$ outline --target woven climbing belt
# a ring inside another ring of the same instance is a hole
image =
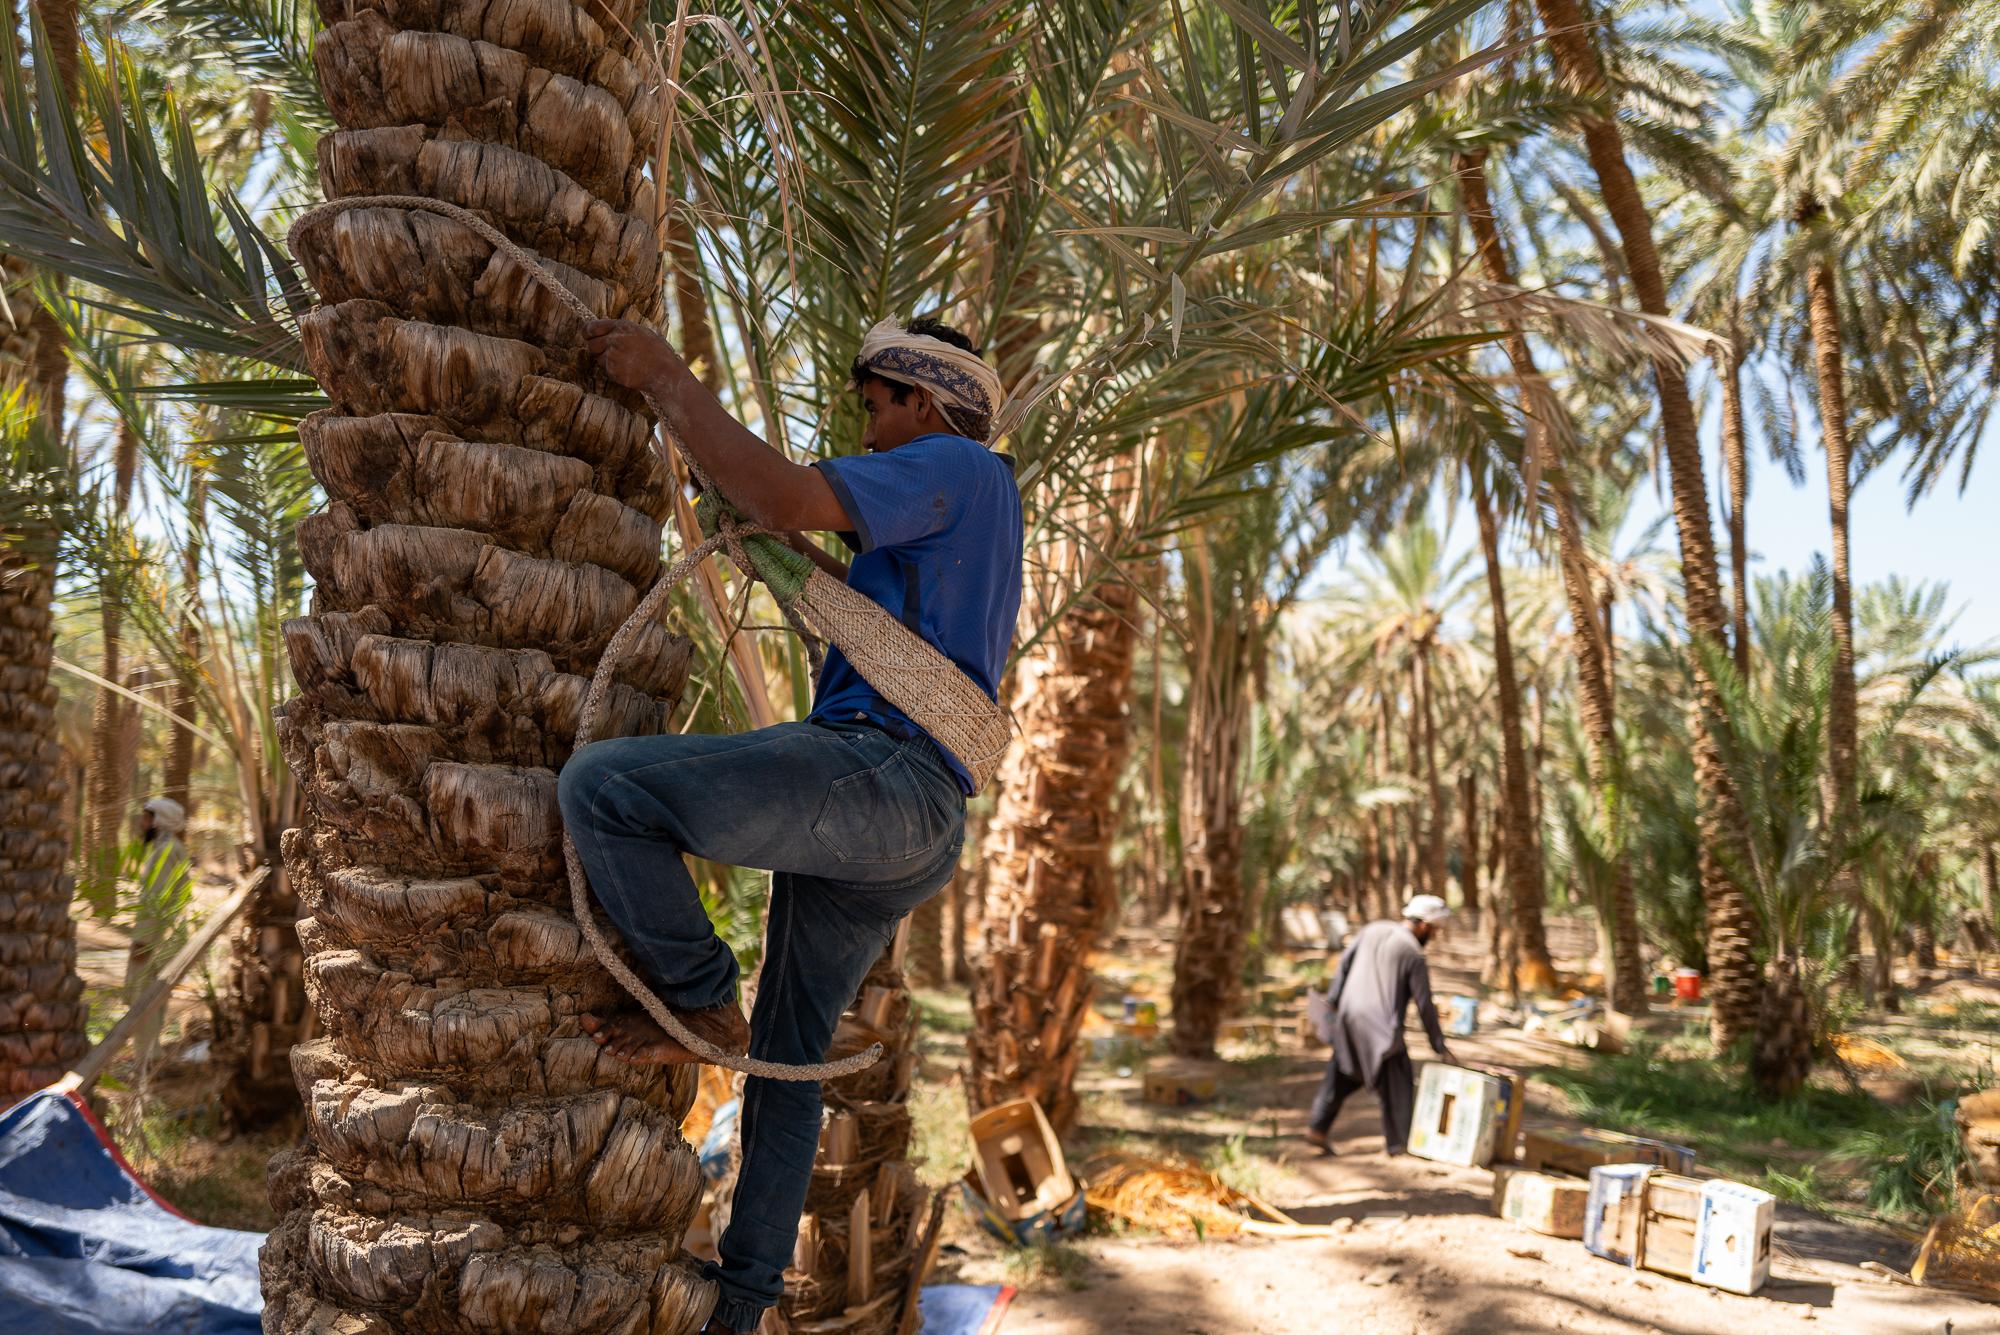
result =
[[[722,502],[705,508],[714,531],[676,560],[611,637],[594,671],[574,739],[577,750],[595,740],[611,678],[640,631],[654,620],[664,600],[711,554],[721,551],[765,581],[791,626],[809,641],[814,634],[838,646],[859,674],[962,763],[979,786],[990,778],[1011,739],[1008,715],[943,654],[874,601],[821,572],[806,557],[739,516],[682,444],[660,405],[647,397],[661,428],[662,454],[670,447],[680,454],[697,486]],[[764,1078],[810,1082],[839,1078],[874,1065],[885,1051],[879,1043],[840,1061],[792,1066],[724,1052],[695,1035],[623,960],[591,907],[587,878],[572,838],[565,832],[564,845],[574,916],[601,964],[672,1039],[706,1063]],[[291,226],[289,240],[347,210],[375,208],[417,210],[442,216],[465,226],[514,261],[583,322],[600,318],[532,254],[468,209],[422,196],[379,195],[350,197],[324,203],[302,214]]]

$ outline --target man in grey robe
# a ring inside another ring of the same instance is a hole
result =
[[[1364,925],[1342,955],[1330,992],[1332,1058],[1314,1101],[1305,1138],[1324,1153],[1332,1153],[1327,1134],[1347,1097],[1362,1088],[1372,1089],[1380,1103],[1386,1154],[1399,1155],[1406,1150],[1414,1105],[1414,1072],[1404,1039],[1405,1014],[1413,1001],[1432,1048],[1441,1060],[1451,1061],[1436,1011],[1423,948],[1451,913],[1440,897],[1420,894],[1407,903],[1402,922],[1378,921]]]

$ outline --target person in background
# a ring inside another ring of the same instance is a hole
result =
[[[1414,1072],[1404,1039],[1405,1015],[1413,1001],[1432,1048],[1441,1060],[1451,1061],[1435,1007],[1424,948],[1452,911],[1435,895],[1418,895],[1407,902],[1401,923],[1383,920],[1365,925],[1343,953],[1329,993],[1333,1053],[1311,1110],[1305,1139],[1323,1153],[1332,1154],[1327,1134],[1348,1096],[1365,1087],[1375,1093],[1381,1108],[1386,1155],[1400,1155],[1406,1150],[1414,1106]]]

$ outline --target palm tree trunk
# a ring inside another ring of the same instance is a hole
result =
[[[1839,838],[1853,838],[1858,817],[1856,782],[1858,733],[1849,531],[1850,448],[1845,394],[1842,335],[1832,263],[1823,259],[1810,265],[1807,274],[1808,302],[1826,463],[1831,532],[1834,659],[1829,686],[1827,726],[1829,806]],[[1855,903],[1860,895],[1859,878],[1844,869],[1837,879],[1836,892],[1844,902]],[[1810,227],[1821,211],[1810,197],[1800,210],[1800,227]]]
[[[56,725],[57,690],[49,678],[53,646],[53,578],[44,555],[0,547],[0,1107],[53,1082],[85,1052],[83,988],[75,968],[75,931],[69,915],[72,883],[64,868],[70,843],[68,787]]]
[[[1059,1131],[1073,1125],[1077,1108],[1072,1082],[1081,1049],[1075,1043],[1095,989],[1090,963],[1099,937],[1116,914],[1118,895],[1109,855],[1116,825],[1114,799],[1131,740],[1129,693],[1136,645],[1137,591],[1122,581],[1105,584],[1088,600],[1071,607],[1015,665],[1015,742],[1002,765],[997,805],[984,842],[988,903],[984,957],[974,976],[968,1099],[975,1112],[1021,1096],[1037,1099]]]
[[[605,644],[655,578],[670,499],[641,398],[612,386],[581,351],[578,322],[471,231],[429,213],[380,208],[344,213],[298,239],[297,256],[326,304],[300,320],[305,357],[332,404],[300,425],[303,448],[330,504],[299,529],[315,610],[285,627],[299,697],[286,706],[280,736],[304,801],[303,822],[281,839],[287,874],[304,913],[305,991],[325,1035],[289,1054],[306,1105],[304,1146],[273,1164],[272,1198],[281,1218],[263,1252],[264,1327],[276,1335],[344,1328],[420,1332],[536,1329],[685,1335],[704,1321],[712,1293],[680,1249],[703,1186],[695,1156],[677,1130],[695,1095],[696,1068],[648,1069],[621,1064],[579,1031],[578,1014],[623,1003],[621,989],[594,963],[568,910],[555,775],[571,751],[583,690]],[[622,0],[599,13],[498,6],[409,10],[353,12],[320,35],[315,62],[337,130],[320,144],[320,181],[330,195],[425,194],[480,210],[491,223],[555,262],[597,312],[658,324],[662,267],[645,164],[661,118],[630,29],[642,16]],[[665,731],[692,657],[689,643],[654,626],[634,645],[608,703],[607,736]]]
[[[1241,817],[1242,741],[1248,717],[1251,637],[1238,608],[1211,606],[1189,617],[1196,625],[1189,651],[1188,726],[1182,752],[1181,825],[1183,848],[1180,931],[1175,950],[1170,1047],[1183,1056],[1212,1057],[1221,1022],[1235,998],[1245,910],[1241,873],[1242,841]],[[1191,591],[1191,598],[1213,598],[1212,591]],[[1190,574],[1192,588],[1202,577]]]
[[[1480,876],[1481,845],[1478,811],[1479,788],[1477,770],[1469,769],[1460,776],[1460,811],[1462,822],[1462,870],[1461,893],[1464,909],[1475,922],[1478,918],[1482,907]]]
[[[1505,953],[1511,966],[1510,986],[1533,992],[1554,990],[1556,979],[1548,951],[1542,913],[1544,891],[1541,849],[1528,787],[1527,757],[1522,735],[1521,698],[1512,649],[1494,509],[1483,480],[1473,480],[1475,510],[1480,531],[1492,615],[1496,690],[1501,727],[1501,790],[1506,894],[1511,912],[1511,931],[1504,945],[1496,942],[1496,955]]]
[[[58,1078],[85,1052],[85,1017],[70,908],[73,883],[66,870],[72,826],[71,786],[56,721],[57,689],[50,680],[54,643],[54,534],[34,531],[14,543],[0,542],[0,1108]],[[0,295],[9,314],[0,316],[0,392],[23,388],[38,401],[41,419],[55,440],[62,439],[64,355],[59,329],[34,294],[35,271],[11,255],[0,253]],[[50,55],[73,87],[77,57],[75,9],[50,3],[42,14]],[[16,9],[10,2],[0,7],[0,17],[16,30]]]
[[[1986,918],[1990,927],[2000,934],[2000,858],[1992,842],[1982,844],[1980,852],[1982,875],[1983,903]]]
[[[1747,446],[1742,399],[1741,375],[1745,358],[1738,303],[1732,299],[1730,314],[1730,343],[1722,376],[1723,400],[1722,433],[1728,494],[1727,520],[1730,542],[1732,610],[1733,631],[1731,641],[1736,672],[1747,679],[1750,669],[1750,646],[1747,574]]]
[[[1421,722],[1422,755],[1426,778],[1429,803],[1425,848],[1427,889],[1433,894],[1444,897],[1448,875],[1446,863],[1446,828],[1450,816],[1437,763],[1437,732],[1434,711],[1432,669],[1427,648],[1416,658],[1414,684],[1417,690],[1418,712]]]
[[[1696,655],[1694,681],[1697,707],[1694,743],[1700,833],[1699,872],[1706,907],[1712,1037],[1719,1047],[1750,1031],[1757,1014],[1762,975],[1756,955],[1756,923],[1746,897],[1732,875],[1724,849],[1742,846],[1745,820],[1728,778],[1716,737],[1728,723],[1717,684]],[[1676,526],[1680,537],[1688,623],[1691,635],[1726,653],[1726,627],[1695,413],[1682,366],[1664,355],[1654,365]],[[1606,209],[1611,216],[1641,309],[1650,315],[1669,316],[1666,285],[1647,206],[1625,156],[1622,133],[1614,119],[1593,114],[1581,117],[1579,125]],[[1610,89],[1594,40],[1595,30],[1576,0],[1534,0],[1564,80],[1579,92],[1596,97],[1609,97]]]
[[[1611,671],[1609,620],[1601,616],[1595,595],[1593,563],[1585,545],[1573,498],[1554,452],[1546,446],[1554,421],[1531,425],[1532,437],[1542,445],[1547,490],[1557,522],[1559,565],[1573,630],[1572,642],[1577,669],[1579,715],[1587,741],[1591,779],[1598,811],[1614,840],[1619,839],[1623,757],[1617,733]],[[1607,995],[1614,1010],[1643,1013],[1648,1004],[1642,971],[1636,900],[1629,861],[1619,846],[1615,850],[1609,931],[1612,949],[1606,953]],[[1501,239],[1486,180],[1484,152],[1460,154],[1456,162],[1468,219],[1487,277],[1496,284],[1514,286],[1512,264]],[[1521,328],[1510,325],[1505,345],[1526,399],[1542,412],[1561,412],[1561,402],[1546,392],[1529,342]]]
[[[131,764],[119,745],[126,715],[136,708],[108,686],[99,686],[93,701],[88,779],[89,811],[83,852],[86,866],[95,868],[108,853],[124,842],[125,809],[130,798]],[[112,528],[122,542],[137,467],[138,439],[130,426],[120,422],[113,459]],[[101,648],[99,676],[108,683],[121,683],[122,602],[107,589],[100,601]]]
[[[187,503],[187,532],[183,550],[182,587],[189,604],[183,611],[178,633],[181,652],[189,665],[197,661],[202,648],[200,629],[191,605],[199,599],[206,532],[206,495],[208,483],[206,472],[197,472],[191,483]],[[182,804],[191,821],[195,808],[192,783],[196,738],[193,728],[178,722],[172,723],[163,778],[163,794]],[[192,681],[176,678],[171,695],[171,707],[176,718],[192,721],[200,704]],[[272,878],[272,884],[283,878],[280,874]]]

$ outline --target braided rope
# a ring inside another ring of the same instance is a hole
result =
[[[600,963],[673,1040],[706,1063],[763,1078],[811,1083],[841,1077],[872,1067],[885,1053],[880,1042],[839,1061],[791,1065],[725,1052],[695,1035],[623,960],[599,923],[590,900],[587,877],[572,837],[564,830],[564,851],[574,916]],[[712,552],[725,549],[745,571],[753,567],[744,542],[764,531],[739,519],[726,505],[717,514],[717,532],[686,552],[659,578],[608,642],[595,669],[578,722],[574,746],[579,750],[593,741],[613,673],[639,632],[655,617],[662,603]],[[383,195],[352,197],[326,202],[302,214],[288,231],[288,244],[296,255],[299,235],[343,211],[361,208],[410,209],[440,215],[464,225],[517,263],[582,321],[600,318],[532,254],[472,212],[446,201],[421,196]],[[682,457],[699,487],[712,492],[714,487],[679,439],[659,405],[647,396],[664,438]],[[789,600],[779,600],[789,623],[812,643]]]

